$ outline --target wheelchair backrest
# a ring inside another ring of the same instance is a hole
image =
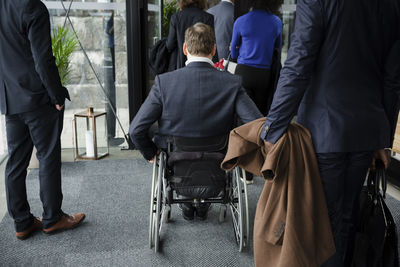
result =
[[[168,165],[173,166],[176,162],[183,161],[209,160],[220,163],[223,159],[225,155],[228,139],[228,135],[221,135],[223,136],[205,137],[198,138],[178,137],[175,136],[168,139],[168,142],[172,142],[171,149],[173,151],[168,153]]]
[[[197,138],[187,137],[175,137],[177,136],[172,137],[173,147],[173,151],[197,152],[221,152],[225,153],[225,150],[227,146],[228,140],[228,135],[220,135],[222,136],[204,137]]]

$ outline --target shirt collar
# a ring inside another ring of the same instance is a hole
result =
[[[214,64],[209,58],[205,57],[191,56],[190,59],[188,59],[185,63],[186,66],[191,63],[194,62],[204,62],[208,63],[213,66],[214,66]]]
[[[229,0],[221,0],[221,2],[227,2],[233,5],[235,4],[233,3]]]

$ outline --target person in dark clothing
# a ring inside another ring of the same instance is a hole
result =
[[[400,21],[399,0],[354,0],[350,1],[334,0],[299,0],[296,9],[296,23],[286,61],[282,70],[271,108],[260,137],[265,140],[269,148],[283,135],[296,112],[298,116],[297,121],[311,131],[325,195],[337,253],[322,266],[336,267],[351,266],[360,193],[368,169],[373,159],[380,158],[387,167],[390,157],[384,149],[391,147],[394,123],[390,118],[397,117],[398,109],[386,108],[384,97],[387,90],[393,92],[394,99],[398,104],[400,91],[399,82],[394,80],[400,76],[392,71],[400,72],[399,59],[392,60],[392,56],[400,54],[393,50],[400,37],[399,33]]]
[[[112,60],[113,77],[114,83],[116,78],[115,73],[115,46],[114,27],[114,10],[113,12],[112,10],[111,15],[106,24],[106,32],[108,39],[108,47],[109,47]]]
[[[170,26],[169,33],[167,39],[167,48],[170,53],[177,56],[176,65],[176,69],[184,67],[187,58],[183,51],[183,47],[185,32],[187,28],[193,25],[198,22],[201,22],[208,25],[214,29],[214,16],[204,11],[206,4],[205,0],[180,0],[180,11],[172,15],[170,21]],[[214,56],[213,60],[217,61],[219,57]],[[172,53],[176,50],[176,53]]]
[[[105,54],[104,61],[105,79],[105,83],[104,87],[110,103],[106,103],[105,107],[107,114],[107,126],[108,142],[110,146],[117,146],[124,143],[125,139],[121,138],[115,137],[116,133],[116,118],[113,109],[116,111],[116,91],[115,60],[115,47],[114,24],[114,11],[112,11],[111,15],[107,21],[105,31],[107,35],[108,39],[108,46],[111,57],[111,62],[109,61],[108,50]],[[112,110],[111,105],[113,108]]]
[[[219,4],[206,11],[214,16],[214,25],[216,38],[217,48],[218,55],[219,59],[228,59],[230,47],[230,43],[232,38],[232,34],[234,21],[234,0],[222,0]]]
[[[8,160],[5,173],[7,206],[10,215],[14,220],[17,239],[24,239],[28,238],[32,233],[41,229],[46,233],[53,233],[59,230],[64,230],[74,228],[85,218],[85,214],[79,213],[71,216],[64,213],[61,208],[63,197],[61,187],[61,146],[60,137],[63,126],[63,116],[65,98],[69,99],[68,91],[62,86],[52,51],[51,43],[49,14],[44,4],[39,0],[1,0],[0,5],[0,107],[6,118],[6,124],[8,151]],[[34,145],[36,147],[39,164],[40,195],[43,206],[43,217],[40,221],[31,214],[26,192],[26,174]]]
[[[228,134],[235,124],[235,113],[242,123],[246,123],[263,116],[241,86],[241,78],[226,72],[222,72],[215,69],[211,60],[216,51],[215,37],[211,27],[202,23],[197,23],[186,30],[184,49],[185,53],[188,57],[186,67],[156,76],[155,83],[146,99],[131,124],[129,132],[131,139],[135,146],[147,160],[152,160],[159,148],[166,148],[165,136],[194,137],[210,137]],[[182,205],[184,219],[193,219],[195,209],[190,205]],[[209,205],[202,203],[196,211],[198,217],[205,218]],[[150,126],[158,120],[158,132],[153,141],[149,135]]]

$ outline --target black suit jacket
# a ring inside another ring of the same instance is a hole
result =
[[[155,77],[155,83],[146,99],[131,124],[129,132],[134,145],[138,148],[146,159],[152,159],[158,148],[148,135],[151,125],[158,120],[159,136],[204,137],[216,136],[227,134],[234,126],[234,115],[237,114],[240,120],[245,123],[263,116],[241,86],[241,78],[226,72],[222,72],[215,69],[208,63],[200,62],[192,62],[186,67],[160,75]]]
[[[175,49],[176,51],[177,60],[176,64],[177,64],[176,68],[178,69],[184,67],[187,59],[183,52],[183,46],[185,35],[186,29],[198,22],[201,22],[210,26],[214,29],[214,16],[196,7],[189,7],[172,15],[170,21],[170,25],[169,32],[167,40],[167,49],[172,53]],[[217,55],[214,59],[218,60]]]
[[[317,153],[370,151],[390,146],[392,122],[386,113],[384,94],[385,67],[397,63],[389,64],[389,54],[399,36],[399,0],[299,0],[297,5],[295,29],[291,37],[291,46],[279,80],[278,85],[262,136],[267,140],[274,143],[281,137],[294,115],[298,110],[298,122],[305,126],[312,133],[314,145]],[[400,89],[391,83],[394,91]]]
[[[2,114],[16,114],[34,110],[45,104],[64,104],[65,98],[69,98],[68,92],[61,84],[57,68],[55,64],[55,59],[52,53],[50,31],[50,24],[48,11],[44,4],[39,0],[0,0],[0,106]]]
[[[384,85],[384,105],[387,116],[391,127],[390,132],[391,134],[390,147],[392,147],[394,139],[395,132],[397,124],[398,116],[400,105],[400,48],[400,36],[399,38],[392,47],[389,54],[385,64]]]

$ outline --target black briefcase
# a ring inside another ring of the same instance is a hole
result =
[[[397,237],[396,226],[391,213],[384,200],[386,189],[386,174],[384,166],[382,162],[378,160],[375,171],[370,171],[367,180],[367,186],[363,187],[360,197],[360,209],[356,235],[355,246],[352,267],[399,267],[399,259],[397,243]],[[382,190],[378,187],[380,183]]]

